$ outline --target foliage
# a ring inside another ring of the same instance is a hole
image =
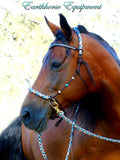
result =
[[[1,67],[0,76],[0,110],[2,114],[0,114],[0,117],[1,121],[6,121],[3,119],[13,119],[13,117],[18,116],[15,114],[19,114],[21,104],[27,92],[27,88],[28,86],[26,82],[25,83],[25,79],[31,79],[31,83],[34,81],[40,69],[41,64],[41,60],[48,47],[51,42],[51,39],[48,33],[47,35],[46,33],[41,26],[41,25],[28,19],[25,15],[22,15],[16,16],[7,11],[6,12],[2,25],[1,23],[0,26],[0,36],[1,34],[0,41],[0,69]],[[43,18],[39,18],[39,22],[44,24],[45,23]],[[0,128],[4,128],[7,124],[3,124],[4,126],[1,124]],[[9,116],[9,112],[13,113],[12,114],[11,116],[11,113],[9,118]]]

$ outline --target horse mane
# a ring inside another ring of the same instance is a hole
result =
[[[96,40],[110,53],[114,58],[120,67],[120,61],[118,57],[116,52],[115,51],[108,43],[109,42],[107,42],[100,36],[94,33],[90,32],[82,25],[78,25],[78,26],[80,33],[82,33],[90,35],[90,37]]]
[[[19,116],[0,134],[0,158],[3,160],[26,160],[26,159],[23,152],[22,145],[22,121],[20,116]]]

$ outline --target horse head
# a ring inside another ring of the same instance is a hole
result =
[[[66,19],[61,13],[60,16],[60,28],[52,23],[45,17],[45,19],[50,29],[54,35],[55,39],[51,44],[43,60],[43,64],[38,76],[30,91],[24,101],[22,107],[21,111],[21,115],[24,125],[30,129],[35,131],[39,133],[45,130],[47,126],[47,123],[49,119],[57,116],[55,111],[50,107],[49,102],[52,96],[59,104],[60,109],[66,110],[68,108],[73,104],[92,92],[98,92],[102,94],[102,91],[101,86],[108,85],[109,77],[110,72],[113,68],[109,67],[108,63],[114,63],[114,69],[118,71],[118,64],[113,57],[114,55],[108,53],[110,49],[114,54],[113,49],[101,38],[89,33],[83,26],[77,26],[78,32],[81,32],[81,36],[77,34],[76,30],[71,28]],[[112,81],[116,82],[115,81],[116,72],[114,71]],[[99,41],[95,39],[99,39]]]

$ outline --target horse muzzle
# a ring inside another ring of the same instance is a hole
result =
[[[52,111],[51,107],[47,106],[43,107],[35,107],[35,103],[34,105],[24,106],[22,107],[20,115],[22,119],[22,121],[27,128],[31,130],[33,130],[39,133],[44,131],[44,129],[45,131],[47,127],[47,123],[50,117],[51,117]]]

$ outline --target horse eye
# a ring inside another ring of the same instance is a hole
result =
[[[55,70],[60,68],[62,64],[58,62],[52,62],[51,65],[51,69],[54,69]]]

